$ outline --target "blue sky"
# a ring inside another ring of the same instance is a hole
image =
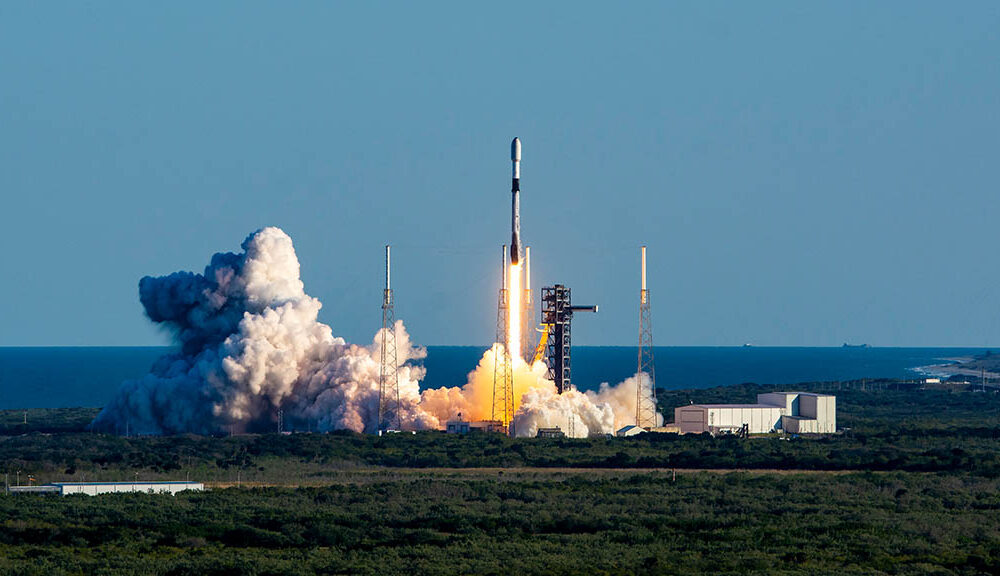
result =
[[[509,140],[522,138],[522,236],[532,248],[534,284],[566,283],[579,303],[599,303],[602,312],[577,320],[575,344],[632,345],[637,338],[639,245],[648,244],[655,342],[660,345],[838,345],[846,341],[888,346],[1000,346],[1000,267],[993,265],[1000,208],[1000,5],[995,2],[665,3],[207,3],[5,3],[0,4],[0,345],[148,345],[167,341],[144,317],[136,295],[139,277],[202,269],[215,251],[236,251],[246,234],[265,225],[281,226],[295,240],[307,292],[324,302],[321,319],[350,341],[369,342],[380,322],[382,245],[393,244],[397,312],[421,344],[484,344],[494,337],[500,244],[509,241]]]

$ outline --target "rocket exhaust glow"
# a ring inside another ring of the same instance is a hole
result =
[[[524,362],[521,356],[521,291],[520,287],[521,275],[521,268],[519,264],[511,264],[509,277],[508,340],[506,344],[512,363]]]

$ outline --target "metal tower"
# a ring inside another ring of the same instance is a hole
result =
[[[559,395],[572,389],[570,356],[571,348],[571,322],[573,313],[581,311],[598,312],[598,306],[571,306],[571,289],[559,284],[549,287],[542,287],[542,321],[548,333],[546,340],[546,362],[548,367],[547,378],[554,381]]]
[[[524,257],[525,279],[525,286],[523,291],[521,325],[521,353],[526,363],[531,364],[536,346],[534,312],[534,303],[533,294],[531,289],[530,258],[530,247],[526,247]]]
[[[390,245],[385,246],[385,257],[386,273],[382,307],[383,313],[380,364],[379,387],[378,428],[380,433],[387,430],[401,430],[399,403],[397,352],[394,327],[394,300],[390,282]]]
[[[646,286],[646,246],[641,246],[641,282],[639,324],[639,348],[638,353],[636,413],[636,426],[643,428],[650,428],[656,426],[655,373],[652,339],[652,332],[649,293]]]
[[[499,292],[497,322],[496,348],[497,352],[495,356],[492,414],[492,420],[501,422],[505,433],[509,433],[510,423],[513,415],[512,364],[507,340],[509,332],[508,327],[509,292],[507,286],[507,246],[504,244],[502,251],[502,284]]]

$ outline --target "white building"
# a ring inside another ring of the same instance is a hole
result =
[[[710,404],[683,406],[675,409],[675,423],[682,433],[737,433],[746,425],[749,434],[760,434],[783,430],[792,433],[836,433],[836,398],[831,395],[797,392],[776,392],[757,395],[757,404]]]
[[[142,492],[151,494],[166,493],[173,495],[186,490],[204,491],[204,483],[184,481],[147,481],[137,482],[60,482],[50,484],[58,489],[61,495],[80,494],[95,495],[99,494],[112,493]]]

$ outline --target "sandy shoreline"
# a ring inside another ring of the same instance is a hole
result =
[[[949,378],[953,376],[968,376],[978,378],[984,374],[981,370],[973,368],[966,368],[964,365],[976,359],[972,357],[956,357],[954,358],[941,358],[945,363],[917,367],[913,369],[919,374],[929,377]],[[985,377],[991,379],[1000,379],[1000,373],[986,370]]]

